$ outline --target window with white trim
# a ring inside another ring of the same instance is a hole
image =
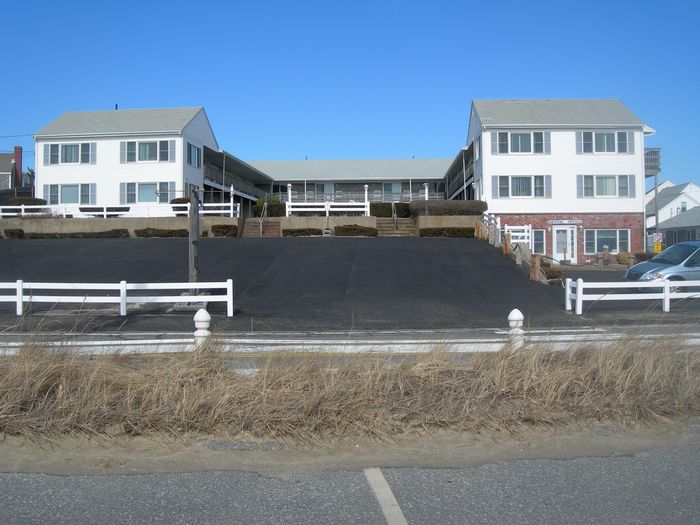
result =
[[[201,149],[195,145],[188,143],[187,156],[187,163],[192,166],[196,168],[201,168]]]
[[[155,141],[148,142],[138,142],[138,159],[140,162],[147,161],[158,161],[158,143]]]
[[[541,198],[545,198],[547,193],[546,186],[546,177],[542,175],[536,175],[532,176],[498,176],[498,198],[505,198],[532,197]]]
[[[546,255],[546,230],[542,229],[532,229],[532,235],[533,253],[537,254]]]
[[[175,182],[129,182],[120,184],[120,204],[156,203],[167,204],[175,195]]]
[[[153,162],[175,162],[175,140],[167,140],[155,141],[126,141],[120,143],[120,163]]]
[[[592,154],[613,153],[630,154],[634,153],[634,132],[630,131],[582,131],[576,133],[576,145],[578,154]]]
[[[589,198],[608,197],[634,197],[633,187],[634,183],[634,176],[622,175],[584,175],[579,177],[578,184],[578,190],[579,197]]]
[[[53,144],[44,144],[43,159],[43,165],[73,164],[95,164],[96,152],[96,143],[75,143],[59,144],[55,143]]]
[[[96,204],[96,184],[91,184],[87,183],[81,184],[56,184],[44,185],[43,190],[44,198],[49,205],[69,204],[92,205]]]
[[[550,154],[550,133],[542,131],[514,131],[510,132],[504,131],[492,132],[492,154]]]
[[[594,254],[604,252],[606,248],[611,253],[630,252],[630,229],[588,229],[584,231],[584,250],[585,254]]]

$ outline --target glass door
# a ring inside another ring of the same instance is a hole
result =
[[[553,249],[553,258],[558,261],[568,261],[573,264],[576,264],[577,255],[576,250],[576,226],[567,226],[563,227],[559,226],[554,226],[552,235]]]

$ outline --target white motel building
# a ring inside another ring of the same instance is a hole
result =
[[[171,199],[187,195],[191,186],[198,187],[208,203],[232,199],[243,204],[242,213],[249,216],[251,205],[257,198],[272,195],[287,199],[287,185],[292,184],[292,199],[309,201],[364,201],[364,185],[371,202],[406,202],[419,199],[473,199],[487,201],[489,213],[499,216],[502,226],[533,226],[533,251],[578,264],[603,251],[644,251],[644,138],[655,132],[618,100],[542,100],[476,100],[472,103],[466,144],[454,158],[417,159],[244,161],[220,148],[203,107],[74,112],[64,113],[35,134],[35,194],[53,205],[126,207],[144,204],[167,207]]]

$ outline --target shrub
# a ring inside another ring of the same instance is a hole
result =
[[[137,237],[188,237],[188,229],[169,229],[147,228],[143,229],[136,229],[135,233]]]
[[[424,228],[420,229],[420,237],[450,237],[454,238],[459,237],[461,238],[474,237],[474,228],[446,227],[442,228]]]
[[[188,204],[190,201],[190,199],[186,197],[178,197],[170,200],[170,204]]]
[[[630,257],[633,255],[629,252],[621,252],[616,255],[616,257],[617,263],[623,265],[628,265],[630,262]]]
[[[9,206],[32,205],[42,205],[40,206],[46,205],[46,200],[39,198],[33,197],[20,196],[16,197],[13,197],[8,200],[7,205]]]
[[[283,236],[299,237],[306,236],[319,236],[323,234],[323,232],[321,229],[313,228],[299,228],[297,229],[287,229],[283,230]]]
[[[375,217],[388,218],[392,218],[392,207],[391,203],[370,203],[370,215]],[[397,218],[407,218],[411,217],[411,212],[409,203],[395,203]]]
[[[216,224],[211,226],[211,232],[214,237],[236,237],[238,234],[238,229],[237,225],[231,224]]]
[[[9,239],[20,239],[24,238],[24,233],[23,229],[5,229],[4,232],[6,238]]]
[[[486,202],[473,200],[421,200],[410,203],[410,211],[412,216],[421,216],[425,215],[432,216],[461,215],[459,216],[472,215],[480,215],[487,210],[487,206]]]
[[[356,225],[346,225],[342,226],[336,226],[334,229],[334,236],[361,236],[376,237],[378,233],[376,228],[362,226]]]
[[[542,270],[548,280],[557,279],[562,279],[562,267],[542,266]]]
[[[37,233],[30,232],[25,234],[23,238],[30,239],[76,239],[99,238],[130,238],[129,231],[126,229],[112,229],[112,230],[93,232],[59,232]]]
[[[649,259],[655,255],[654,253],[644,252],[639,252],[634,255],[637,261],[641,262]]]
[[[282,217],[286,216],[286,204],[279,202],[268,202],[267,213],[267,217]],[[256,217],[260,217],[262,214],[263,206],[261,203],[260,205],[256,204],[253,208]]]

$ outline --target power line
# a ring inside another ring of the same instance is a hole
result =
[[[29,133],[31,134],[26,134],[8,135],[0,135],[0,138],[14,138],[32,136],[33,134]]]

